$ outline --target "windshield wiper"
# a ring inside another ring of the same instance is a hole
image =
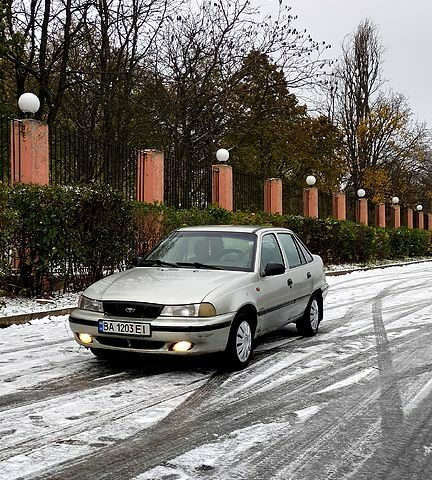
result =
[[[178,268],[178,265],[173,263],[168,262],[157,259],[151,260],[153,259],[143,259],[139,264],[139,266],[154,266],[152,265],[161,266],[166,266],[171,267]]]
[[[193,263],[187,262],[177,262],[177,266],[193,267],[199,269],[210,269],[223,270],[223,268],[217,266],[204,264],[199,262],[191,262]]]

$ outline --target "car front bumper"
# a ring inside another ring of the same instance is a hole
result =
[[[231,313],[206,318],[160,317],[151,320],[116,317],[107,317],[102,313],[76,309],[71,314],[69,318],[70,327],[77,342],[87,348],[96,348],[130,352],[179,355],[190,355],[210,353],[224,351],[227,344],[230,327],[235,314]],[[142,336],[122,334],[100,333],[98,327],[98,320],[107,320],[123,322],[141,322],[150,324],[150,336]],[[176,352],[169,349],[173,344],[181,341],[192,342],[193,346],[188,352]],[[77,333],[85,333],[91,335],[92,339],[91,343],[84,343],[79,340]]]

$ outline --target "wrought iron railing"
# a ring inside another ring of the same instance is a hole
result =
[[[0,181],[5,183],[9,183],[10,179],[11,150],[11,127],[11,120],[6,117],[0,117]]]
[[[211,204],[212,196],[212,179],[211,166],[210,162],[194,162],[189,159],[177,159],[169,155],[165,157],[164,170],[164,195],[165,203],[170,206],[176,208],[190,208],[194,206],[199,208],[203,208]]]
[[[262,211],[264,210],[264,179],[261,177],[247,172],[243,172],[234,168],[233,169],[233,206],[234,210],[240,210],[253,212]]]
[[[357,218],[358,202],[358,197],[354,194],[346,193],[346,219],[351,221],[356,222]]]
[[[304,214],[303,197],[303,190],[297,187],[293,187],[288,184],[284,182],[282,188],[282,209],[284,214],[289,215],[300,215],[300,216]]]
[[[333,194],[331,193],[319,191],[318,205],[319,217],[320,219],[324,219],[328,218],[332,216]]]
[[[118,142],[112,143],[104,142],[96,138],[88,137],[83,133],[72,131],[59,127],[50,127],[50,184],[67,185],[77,185],[106,184],[123,193],[126,198],[135,199],[138,150],[126,144]]]

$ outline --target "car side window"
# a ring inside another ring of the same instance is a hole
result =
[[[301,257],[294,240],[293,236],[290,234],[278,234],[279,239],[288,261],[289,268],[293,268],[299,266],[305,262],[304,258]]]
[[[261,247],[261,269],[265,269],[266,265],[269,263],[279,263],[284,265],[283,257],[279,247],[278,243],[274,234],[268,234],[263,236]]]
[[[309,263],[313,261],[313,258],[310,252],[298,237],[295,237],[295,241],[299,249],[303,255],[306,260],[306,263]]]

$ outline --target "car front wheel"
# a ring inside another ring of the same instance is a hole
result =
[[[305,336],[311,336],[315,335],[318,331],[320,320],[320,307],[318,298],[314,294],[310,300],[301,319],[296,322],[297,331],[300,335]]]
[[[240,314],[234,321],[230,331],[227,347],[225,351],[225,355],[228,368],[232,370],[239,370],[245,368],[248,364],[252,355],[253,343],[253,328],[249,319],[245,314]]]

